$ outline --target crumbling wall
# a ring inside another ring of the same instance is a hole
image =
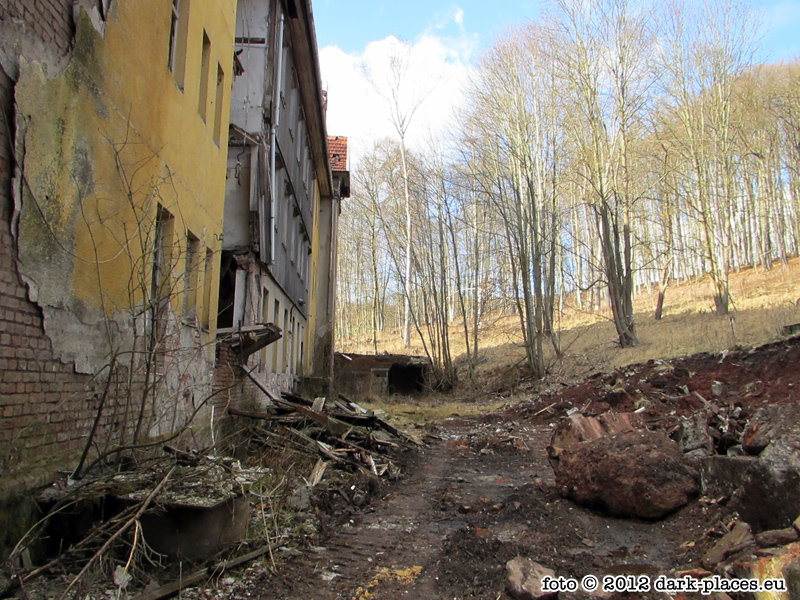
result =
[[[70,432],[92,418],[91,399],[94,387],[90,377],[76,373],[72,365],[60,361],[54,354],[50,340],[44,333],[42,309],[31,301],[17,268],[17,249],[12,230],[12,220],[15,214],[12,190],[12,177],[14,173],[14,84],[19,71],[18,52],[36,52],[52,71],[64,64],[72,39],[72,1],[66,1],[32,5],[22,0],[4,2],[0,12],[0,36],[3,40],[0,62],[0,213],[0,472],[1,488],[7,491],[41,481],[49,471],[65,466],[59,457],[72,456],[80,446],[80,439],[75,439]],[[52,413],[57,405],[60,411]]]
[[[89,462],[110,445],[172,434],[195,417],[194,443],[203,444],[207,431],[213,360],[214,327],[199,309],[216,314],[216,298],[202,287],[217,278],[226,148],[212,133],[213,119],[202,122],[197,113],[197,97],[180,90],[167,67],[164,43],[169,38],[170,6],[162,2],[112,3],[110,14],[99,16],[109,3],[80,1],[74,13],[72,0],[3,0],[0,10],[0,288],[0,489],[8,492],[46,481],[58,470],[74,470],[97,416],[98,426]],[[234,0],[198,3],[193,13],[195,36],[207,31],[214,42],[212,67],[228,68],[233,40]],[[169,293],[153,302],[152,288],[157,223],[163,207],[175,217],[174,260],[165,278],[170,279]],[[189,240],[197,243],[198,278],[189,285]],[[187,47],[199,54],[201,44],[193,39]],[[228,110],[226,94],[220,112]]]
[[[14,86],[18,71],[18,55],[23,52],[35,52],[54,72],[65,62],[72,39],[72,0],[63,0],[34,4],[25,0],[4,0],[0,9],[0,171],[0,491],[0,557],[4,556],[6,548],[20,537],[35,514],[32,507],[19,492],[27,487],[44,482],[58,469],[74,467],[70,459],[80,451],[82,440],[73,433],[91,423],[96,406],[92,399],[97,387],[90,376],[76,373],[73,366],[58,359],[44,330],[42,310],[30,300],[17,268],[17,250],[12,230],[14,207],[11,188],[14,169]]]

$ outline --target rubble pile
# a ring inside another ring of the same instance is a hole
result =
[[[278,449],[290,448],[298,452],[319,456],[323,461],[311,476],[310,482],[312,486],[319,482],[328,464],[378,477],[396,479],[401,471],[391,456],[396,451],[410,444],[418,445],[418,441],[376,416],[373,411],[367,410],[343,396],[332,402],[319,397],[312,402],[295,394],[284,394],[279,398],[270,395],[270,406],[259,412],[228,409],[231,416],[253,419],[264,422],[264,426],[259,427],[253,432],[254,440],[266,446]]]
[[[714,574],[731,578],[785,577],[788,586],[800,586],[800,399],[796,395],[800,368],[799,340],[791,339],[755,349],[632,365],[544,397],[522,410],[530,421],[547,422],[554,428],[548,451],[558,493],[582,505],[617,516],[660,520],[696,499],[701,504],[723,507],[727,519],[710,527],[702,539],[687,541],[687,547],[702,547],[702,567],[694,576],[705,577]]]

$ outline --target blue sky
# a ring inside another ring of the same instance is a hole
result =
[[[407,42],[411,50],[409,86],[423,91],[426,98],[409,131],[409,145],[420,147],[449,129],[457,117],[455,111],[461,102],[472,63],[493,40],[510,26],[538,17],[547,0],[311,0],[318,43],[323,84],[328,91],[328,132],[332,135],[344,135],[350,137],[350,155],[356,162],[374,140],[384,137],[396,137],[388,117],[387,102],[361,76],[361,67],[366,64],[374,73],[386,75],[388,57],[401,42]],[[800,0],[746,0],[741,3],[753,10],[763,26],[762,49],[756,58],[759,63],[800,58]]]
[[[465,32],[475,38],[479,47],[490,44],[495,35],[511,25],[538,16],[542,2],[499,0],[490,1],[464,0],[457,2],[444,0],[313,0],[312,4],[319,47],[336,46],[348,53],[361,52],[369,42],[393,35],[404,41],[412,41],[425,32],[435,32],[440,35],[455,37]],[[800,55],[800,0],[752,0],[743,3],[760,13],[765,26],[764,61],[792,59]],[[452,21],[452,15],[458,10],[463,11],[463,31]]]
[[[319,46],[335,45],[347,52],[357,52],[363,50],[367,43],[393,35],[404,41],[412,41],[424,32],[434,32],[446,36],[457,36],[462,33],[451,17],[459,10],[463,11],[463,29],[487,44],[497,34],[510,25],[538,15],[539,1],[515,2],[504,0],[491,2],[468,0],[458,2],[434,0],[312,0],[312,4]]]

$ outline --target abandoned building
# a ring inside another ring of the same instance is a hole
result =
[[[227,152],[227,116],[229,109],[236,0],[187,3],[146,0],[136,3],[64,1],[45,3],[3,2],[2,17],[2,206],[2,438],[3,489],[45,481],[58,469],[74,469],[82,450],[92,444],[92,458],[109,449],[186,430],[187,436],[207,437],[214,356],[216,298]]]
[[[431,366],[430,359],[426,357],[390,354],[375,355],[367,354],[340,353],[336,352],[335,357],[335,382],[338,392],[354,400],[361,400],[373,397],[386,397],[394,394],[411,395],[423,392],[430,386]]]
[[[235,50],[237,73],[233,83],[219,295],[218,336],[220,341],[217,383],[226,387],[216,402],[249,403],[264,395],[256,386],[236,384],[242,378],[241,363],[260,384],[276,393],[297,389],[298,385],[311,383],[316,395],[326,392],[332,373],[332,337],[336,230],[341,198],[350,194],[346,163],[347,138],[331,138],[331,154],[337,157],[332,171],[325,126],[325,111],[310,2],[287,3],[276,0],[242,0],[238,3]],[[245,337],[253,341],[246,348],[240,341]]]
[[[78,477],[85,466],[119,448],[179,435],[186,445],[202,448],[214,440],[214,429],[237,384],[217,367],[220,346],[259,365],[256,375],[278,391],[291,389],[302,375],[325,389],[332,374],[332,323],[336,228],[341,196],[347,196],[346,139],[339,138],[335,181],[329,163],[324,104],[309,0],[142,0],[135,2],[52,0],[46,3],[0,0],[0,405],[0,509],[13,505],[13,494],[51,481],[58,472]],[[0,551],[19,531],[1,527]]]

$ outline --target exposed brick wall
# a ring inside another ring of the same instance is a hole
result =
[[[213,397],[215,437],[218,442],[232,433],[232,423],[226,411],[231,407],[241,408],[242,382],[241,362],[237,354],[233,352],[229,344],[223,341],[218,341],[216,345],[216,358],[214,376]]]
[[[72,0],[0,0],[0,20],[24,27],[23,35],[36,38],[44,44],[46,51],[50,51],[56,56],[63,56],[68,53],[73,39]]]
[[[48,481],[57,469],[74,467],[92,423],[97,406],[93,384],[88,376],[76,374],[72,366],[54,358],[51,342],[45,332],[40,308],[28,300],[26,287],[20,279],[16,264],[17,252],[11,229],[13,206],[11,180],[13,173],[14,83],[6,71],[0,66],[0,235],[0,487],[5,494]],[[4,28],[11,26],[19,29],[21,35],[51,58],[65,55],[69,51],[72,39],[72,0],[0,0],[0,19]],[[112,410],[106,421],[114,418]]]
[[[41,309],[27,299],[27,290],[20,278],[16,266],[16,248],[10,227],[13,203],[11,195],[11,177],[13,170],[11,143],[9,136],[12,114],[13,83],[0,68],[0,100],[3,110],[3,118],[0,124],[0,478],[5,488],[41,483],[47,480],[48,473],[63,466],[82,449],[83,432],[87,431],[94,414],[90,377],[74,373],[73,367],[54,359],[51,343],[43,329]]]

